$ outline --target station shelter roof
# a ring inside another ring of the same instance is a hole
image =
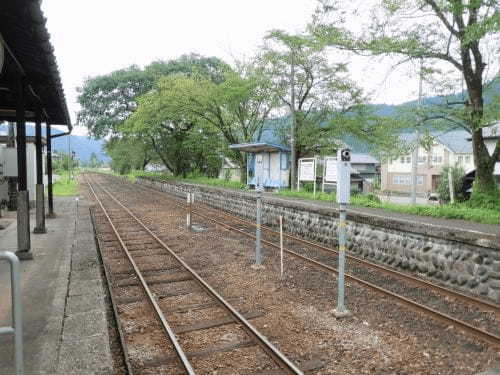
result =
[[[258,142],[256,143],[252,143],[236,144],[230,145],[230,149],[249,153],[270,152],[291,152],[290,148],[282,145],[262,142]]]
[[[72,127],[58,68],[54,54],[54,49],[50,42],[50,36],[46,28],[46,22],[41,9],[41,0],[0,0],[0,46],[0,65],[3,60],[3,67],[0,67],[0,121],[15,121],[16,109],[16,97],[15,93],[20,81],[20,77],[24,77],[27,86],[25,97],[26,121],[34,121],[36,107],[41,108],[43,118],[53,124],[66,125],[70,131]]]

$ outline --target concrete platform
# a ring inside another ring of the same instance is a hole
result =
[[[80,198],[77,209],[75,197],[55,197],[56,218],[46,220],[47,234],[32,234],[31,238],[34,260],[21,262],[22,277],[25,374],[112,374],[112,365],[107,328],[105,296],[88,208],[88,203]],[[10,292],[9,267],[6,262],[0,262],[0,326],[10,325]],[[5,212],[1,222],[6,228],[0,231],[0,249],[16,251],[16,231],[15,212]],[[0,338],[0,371],[1,375],[14,374],[13,363],[14,355],[13,338],[3,334]],[[32,210],[33,218],[31,222],[34,227],[34,210]]]

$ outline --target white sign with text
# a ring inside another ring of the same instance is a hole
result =
[[[324,169],[325,167],[324,174],[324,182],[327,183],[333,183],[337,182],[338,178],[337,177],[337,158],[335,157],[326,157],[325,160]]]
[[[315,181],[316,179],[315,166],[315,159],[300,159],[299,162],[299,181]]]

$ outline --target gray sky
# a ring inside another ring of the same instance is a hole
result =
[[[167,0],[93,0],[79,1],[44,0],[42,4],[58,63],[71,116],[79,109],[76,99],[76,87],[81,86],[85,77],[104,74],[134,64],[143,66],[157,59],[170,59],[193,52],[208,56],[216,56],[230,62],[235,58],[249,57],[253,55],[268,30],[278,28],[293,32],[302,31],[306,26],[316,5],[316,0]],[[353,78],[368,91],[373,92],[372,102],[399,103],[414,99],[417,91],[417,82],[408,84],[408,77],[403,74],[394,74],[387,76],[389,71],[387,63],[378,63],[372,59],[368,60],[358,59],[351,66]],[[76,128],[74,134],[85,134],[85,130]]]

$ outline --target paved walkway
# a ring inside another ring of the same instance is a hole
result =
[[[96,250],[89,215],[88,205],[83,201],[79,200],[78,213],[75,197],[55,198],[56,218],[47,220],[47,234],[32,235],[32,244],[34,260],[22,262],[22,291],[23,297],[25,374],[111,374],[112,370],[105,312],[104,295]],[[0,262],[0,326],[10,325],[10,296],[9,267],[6,262]],[[0,250],[16,250],[16,231],[15,212],[8,212],[2,220],[3,225],[8,224],[5,230],[0,230]],[[13,374],[13,338],[2,334],[0,338],[0,373],[4,375]],[[32,214],[31,226],[35,225]]]

